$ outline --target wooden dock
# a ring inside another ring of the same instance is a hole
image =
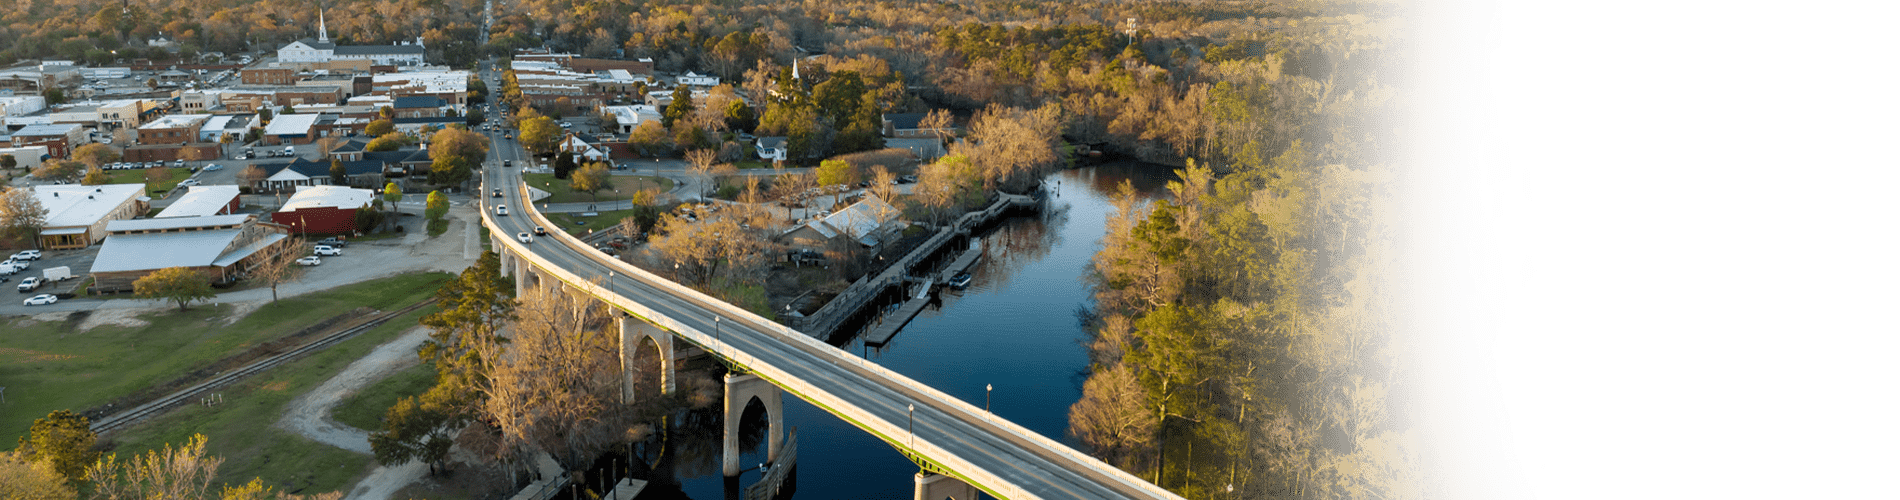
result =
[[[881,322],[866,334],[864,338],[865,345],[883,346],[928,305],[931,300],[929,292],[930,286],[926,286],[918,296],[909,299],[896,311],[881,318]]]

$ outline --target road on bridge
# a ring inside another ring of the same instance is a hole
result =
[[[490,133],[496,142],[482,175],[482,214],[496,230],[497,251],[526,251],[559,269],[537,269],[543,280],[557,279],[562,272],[582,280],[600,280],[608,294],[653,312],[648,319],[674,331],[677,336],[737,361],[795,395],[849,420],[899,447],[909,448],[972,484],[1003,498],[1182,498],[1120,470],[913,381],[775,324],[759,324],[755,315],[734,313],[732,306],[671,289],[678,286],[640,272],[590,248],[568,245],[553,233],[522,245],[513,238],[517,232],[531,232],[536,225],[519,181],[519,166],[529,164],[519,142]],[[508,205],[509,216],[496,216],[494,205]],[[513,160],[516,167],[501,168],[501,160]],[[520,265],[543,266],[520,258]],[[499,199],[491,195],[498,187],[504,194]]]

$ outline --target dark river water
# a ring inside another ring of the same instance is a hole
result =
[[[843,348],[981,408],[985,403],[985,384],[994,385],[988,403],[995,414],[1065,444],[1075,445],[1067,433],[1067,408],[1078,400],[1088,364],[1077,312],[1090,306],[1089,261],[1100,248],[1106,217],[1113,212],[1112,195],[1123,180],[1129,180],[1147,198],[1163,194],[1165,182],[1174,178],[1169,167],[1136,163],[1113,163],[1052,174],[1050,185],[1060,185],[1041,214],[1009,218],[981,238],[987,252],[972,271],[975,280],[966,291],[944,291],[940,306],[926,309],[885,346],[869,347],[854,339]],[[907,499],[913,496],[913,476],[919,469],[886,443],[817,407],[786,394],[784,423],[798,433],[795,499]],[[729,486],[715,466],[690,468],[694,473],[676,471],[678,483],[685,496],[697,499],[727,498]],[[763,445],[745,454],[740,463],[750,467],[764,461]],[[755,483],[762,473],[748,469],[737,482],[739,486]]]

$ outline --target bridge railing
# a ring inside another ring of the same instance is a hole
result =
[[[852,369],[890,381],[892,387],[927,408],[936,407],[942,415],[1020,439],[1053,463],[1065,458],[1086,469],[1083,473],[1120,484],[1118,490],[1142,492],[1156,498],[1178,499],[1182,497],[1046,437],[879,365],[855,356],[758,315],[600,253],[554,225],[529,202],[522,209],[541,226],[557,228],[549,233],[595,262],[624,275],[752,329],[767,334],[842,368]],[[790,374],[730,347],[715,336],[688,326],[593,282],[591,277],[579,276],[542,259],[505,233],[498,240],[514,252],[563,281],[607,301],[748,368],[783,387],[834,412],[851,414],[840,415],[900,446],[906,446],[929,457],[970,483],[1005,498],[1036,498],[1004,478],[987,471],[930,442],[910,444],[909,429],[853,405]],[[483,221],[493,232],[501,233],[488,211],[482,211]],[[525,182],[516,183],[525,200],[528,186]],[[787,387],[794,381],[803,387]]]

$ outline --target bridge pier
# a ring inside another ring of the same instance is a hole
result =
[[[723,473],[729,478],[740,474],[738,439],[740,421],[747,404],[756,397],[764,406],[768,416],[767,455],[768,463],[776,465],[779,461],[780,448],[784,432],[782,402],[783,391],[767,380],[751,374],[737,375],[728,374],[725,378],[725,404],[722,451]]]
[[[655,348],[649,355],[657,357],[659,365],[660,394],[669,394],[675,391],[675,345],[673,333],[634,317],[622,317],[618,319],[620,331],[621,359],[623,370],[623,400],[631,402],[636,400],[638,361],[644,358],[640,355],[647,339],[651,339]]]
[[[951,476],[919,472],[915,476],[914,500],[977,500],[977,489],[971,485]]]

